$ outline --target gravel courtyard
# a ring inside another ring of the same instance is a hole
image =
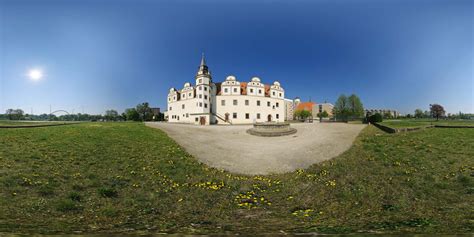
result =
[[[260,174],[281,173],[293,171],[300,168],[305,168],[315,163],[330,159],[340,154],[349,148],[359,133],[365,126],[360,124],[328,123],[310,123],[290,124],[299,131],[292,135],[280,137],[261,137],[249,135],[245,132],[252,125],[218,126],[201,126],[155,122],[147,122],[147,126],[158,128],[164,131],[187,151],[202,162],[213,167],[227,170],[234,173],[255,175]]]

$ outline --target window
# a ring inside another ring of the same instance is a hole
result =
[[[257,119],[260,119],[260,113],[257,113]]]
[[[279,97],[282,97],[282,93],[279,93]]]
[[[233,119],[237,119],[237,113],[233,113]]]
[[[268,100],[267,105],[269,108],[271,104]]]
[[[204,87],[204,90],[207,91],[207,87]]]
[[[273,90],[272,95],[275,96],[275,92]]]
[[[171,98],[169,96],[168,101],[171,101]]]
[[[277,101],[276,103],[276,107],[279,107],[279,103]]]
[[[279,114],[276,114],[276,119],[279,119]]]
[[[253,93],[253,89],[250,89],[250,93]]]
[[[199,94],[199,98],[202,98],[202,94]]]
[[[200,86],[197,88],[200,90],[202,90],[202,87]]]
[[[196,122],[198,122],[198,118],[196,116],[195,121]]]
[[[202,107],[202,102],[200,102],[199,105],[199,107]]]
[[[199,79],[199,83],[202,83],[202,79]]]
[[[249,100],[245,100],[245,105],[248,106],[249,104]]]
[[[183,100],[186,96],[187,95],[183,93],[182,98],[183,96]]]
[[[170,112],[172,109],[171,105],[169,108]]]
[[[221,100],[221,105],[224,106],[225,106],[225,100]]]
[[[176,100],[176,96],[175,97],[174,95],[173,100]]]
[[[190,93],[189,92],[188,97],[191,97],[192,95],[192,93]]]
[[[249,117],[249,113],[246,113],[245,116],[246,119],[249,119],[250,115]]]
[[[224,92],[227,93],[228,93],[228,88],[224,88]]]
[[[238,92],[237,91],[237,88],[233,88],[234,93]]]
[[[233,105],[238,105],[238,104],[237,100],[233,100]]]
[[[189,113],[186,113],[186,118],[190,117],[189,116]]]
[[[258,92],[260,95],[262,92],[260,88]]]
[[[204,108],[207,108],[207,103],[204,103]]]
[[[182,109],[185,109],[185,104],[182,104]]]
[[[206,99],[207,101],[208,97],[207,95],[206,95],[204,95],[204,99]]]
[[[257,106],[260,106],[260,100],[257,100]]]

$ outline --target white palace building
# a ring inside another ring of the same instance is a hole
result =
[[[213,82],[211,74],[203,56],[197,73],[195,77],[195,87],[187,81],[181,91],[174,88],[169,89],[167,113],[168,122],[175,123],[185,123],[201,125],[218,124],[247,124],[270,121],[283,122],[288,117],[286,106],[294,106],[284,99],[285,93],[279,82],[275,81],[272,85],[266,85],[261,82],[260,78],[254,77],[248,82],[240,82],[233,76],[228,76],[223,83]]]

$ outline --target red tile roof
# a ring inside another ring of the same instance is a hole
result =
[[[298,104],[295,110],[303,110],[312,111],[313,105],[317,104],[314,102],[302,102]]]

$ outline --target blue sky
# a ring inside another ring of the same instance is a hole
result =
[[[49,106],[71,112],[102,113],[107,109],[121,110],[147,100],[152,106],[165,108],[167,91],[171,87],[181,88],[186,81],[193,82],[201,54],[205,53],[214,81],[222,81],[228,75],[232,74],[242,81],[249,81],[252,76],[259,76],[264,83],[281,82],[288,98],[299,97],[305,100],[334,102],[341,93],[359,95],[366,108],[392,108],[407,114],[417,108],[428,109],[429,103],[441,103],[448,112],[474,112],[474,13],[474,1],[450,0],[386,0],[240,1],[213,1],[97,0],[67,0],[62,1],[38,0],[0,0],[0,112],[10,108],[21,108],[27,112],[41,113],[49,112]],[[26,75],[31,68],[41,68],[45,75],[41,81],[31,81]]]

